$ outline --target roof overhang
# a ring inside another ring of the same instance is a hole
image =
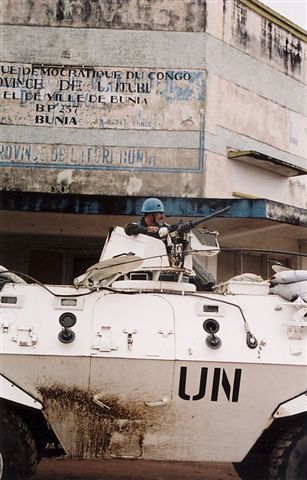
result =
[[[139,217],[144,197],[112,196],[40,193],[32,192],[2,192],[0,194],[0,234],[15,235],[47,235],[68,236],[71,243],[74,237],[99,238],[105,237],[111,225],[124,225],[128,221]],[[164,203],[169,223],[174,223],[180,219],[184,220],[195,217],[205,217],[216,211],[231,206],[229,210],[218,216],[205,221],[204,225],[211,230],[219,231],[221,246],[239,248],[244,247],[271,248],[278,249],[282,240],[284,249],[307,251],[307,210],[264,199],[209,199],[160,197]]]
[[[307,174],[307,169],[303,167],[291,164],[283,160],[272,157],[256,151],[236,151],[230,150],[228,153],[228,158],[233,160],[237,160],[245,163],[251,165],[262,168],[266,170],[285,177],[290,177]]]
[[[110,215],[129,215],[134,216],[140,214],[142,204],[146,197],[136,196],[118,196],[96,195],[66,194],[33,192],[0,191],[0,210],[4,210],[28,212],[70,213],[77,214]],[[158,197],[163,201],[168,217],[204,217],[229,206],[232,208],[220,215],[221,218],[236,219],[265,219],[297,226],[307,227],[307,209],[297,207],[266,199],[200,198],[174,197]]]

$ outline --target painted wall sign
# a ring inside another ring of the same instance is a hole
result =
[[[186,149],[134,147],[124,147],[104,145],[90,145],[82,146],[78,145],[36,144],[10,143],[4,142],[0,143],[0,166],[5,167],[9,166],[45,168],[54,168],[80,170],[123,170],[146,171],[185,172],[201,172],[203,167],[203,134],[199,138],[199,148],[191,149]]]
[[[2,22],[8,24],[59,26],[68,27],[90,27],[119,29],[184,31],[199,32],[205,31],[206,8],[206,0],[125,0],[99,1],[82,0],[46,0],[37,3],[39,7],[30,0],[18,0],[18,9],[12,0],[1,0],[2,6]]]
[[[201,126],[201,115],[204,111],[205,91],[205,72],[200,70],[164,69],[129,69],[125,68],[53,66],[2,63],[0,67],[0,91],[2,107],[1,114],[1,124],[28,125],[43,127],[62,127],[107,129],[200,131]]]

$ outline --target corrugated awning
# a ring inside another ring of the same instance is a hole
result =
[[[303,167],[291,164],[283,160],[272,157],[256,151],[236,151],[230,150],[228,153],[228,158],[230,159],[237,160],[266,170],[285,177],[290,177],[307,174],[307,169]]]

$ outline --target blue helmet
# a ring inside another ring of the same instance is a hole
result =
[[[148,198],[143,203],[141,212],[142,214],[149,213],[155,213],[159,212],[164,213],[164,206],[162,202],[159,199],[155,198]]]

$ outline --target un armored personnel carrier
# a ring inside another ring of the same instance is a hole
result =
[[[25,276],[3,270],[1,274],[1,405],[0,428],[0,479],[18,480],[32,477],[40,458],[55,451],[58,444],[69,457],[114,457],[190,461],[231,461],[243,479],[302,480],[307,477],[307,316],[306,271],[279,272],[273,278],[274,287],[268,282],[250,275],[232,279],[207,291],[196,290],[192,255],[216,255],[220,251],[216,234],[189,222],[178,226],[162,240],[145,235],[127,236],[121,227],[113,228],[110,232],[98,263],[90,268],[70,286],[43,285]]]

